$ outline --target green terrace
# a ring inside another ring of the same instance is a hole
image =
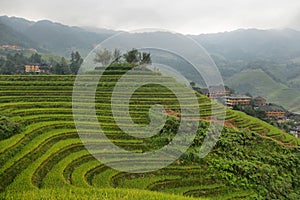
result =
[[[189,117],[200,117],[201,121],[194,142],[185,154],[169,166],[156,171],[144,173],[125,173],[110,168],[94,158],[87,150],[78,136],[73,117],[72,106],[72,95],[75,76],[67,75],[1,75],[0,80],[0,114],[8,117],[15,122],[25,126],[19,133],[0,141],[0,199],[74,199],[80,196],[87,196],[87,199],[228,199],[239,199],[265,197],[271,199],[296,196],[299,188],[299,150],[300,140],[260,120],[232,110],[226,110],[227,114],[224,118],[225,126],[220,139],[210,154],[201,160],[197,157],[212,115],[211,104],[218,108],[212,112],[217,114],[223,107],[219,103],[212,101],[204,96],[196,93],[198,104],[189,107],[199,107],[199,115]],[[120,129],[114,120],[111,109],[111,96],[116,80],[127,70],[105,71],[97,86],[95,105],[98,121],[111,142],[131,152],[140,153],[161,148],[172,140],[177,129],[180,116],[180,105],[174,94],[166,88],[154,84],[139,88],[130,99],[129,110],[133,121],[141,126],[149,124],[148,110],[153,104],[162,104],[167,111],[167,121],[163,128],[158,135],[151,138],[142,139],[136,138],[125,133]],[[86,131],[90,133],[96,133],[87,121],[82,121],[86,126]],[[127,159],[115,160],[112,155],[111,163],[118,162],[125,164],[131,161]],[[161,158],[143,161],[154,163]],[[175,84],[173,79],[166,78],[171,84]],[[121,118],[125,126],[127,118]],[[120,103],[119,107],[128,106]],[[132,81],[136,75],[131,75]],[[82,96],[82,102],[87,97]]]

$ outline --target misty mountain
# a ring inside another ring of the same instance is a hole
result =
[[[300,109],[299,103],[300,99],[297,94],[300,90],[300,32],[292,29],[274,30],[242,29],[235,31],[211,34],[189,35],[191,37],[202,45],[212,57],[219,69],[225,82],[229,84],[233,89],[241,93],[251,92],[254,96],[259,95],[267,97],[269,101],[284,105],[289,109],[296,111]],[[35,22],[20,18],[3,16],[0,19],[0,44],[4,44],[19,45],[28,48],[34,48],[39,51],[57,54],[64,56],[69,56],[72,51],[79,51],[83,57],[102,41],[118,32],[113,30],[109,30],[91,27],[74,27],[56,23],[46,20]],[[172,45],[172,38],[166,38],[165,34],[157,33],[156,42],[163,43],[167,41]],[[175,68],[179,67],[184,68],[186,64],[164,58],[161,58]],[[287,105],[285,96],[293,96],[293,100],[290,105]],[[275,91],[273,82],[278,84],[278,90]],[[255,82],[250,82],[256,78],[261,78]],[[186,71],[187,74],[193,74],[193,71]],[[268,80],[268,84],[263,84],[264,80]],[[132,44],[133,49],[137,44]],[[202,82],[198,80],[192,80],[196,82]],[[140,39],[147,38],[146,35]]]
[[[230,32],[219,33],[213,34],[203,34],[196,36],[191,36],[206,48],[209,53],[223,56],[230,61],[242,60],[247,61],[262,59],[273,60],[279,61],[283,59],[292,59],[300,56],[300,32],[292,29],[274,30],[243,29]]]
[[[50,52],[58,54],[65,56],[69,56],[72,51],[79,51],[83,54],[85,54],[91,50],[92,50],[94,46],[98,44],[103,40],[111,35],[111,33],[103,32],[104,33],[98,32],[90,32],[82,28],[78,27],[72,27],[58,23],[55,23],[47,20],[43,20],[36,22],[29,21],[21,18],[2,16],[0,18],[0,22],[10,27],[12,32],[16,32],[23,37],[27,37],[32,41],[38,44],[40,49],[44,49]],[[5,38],[5,36],[10,34],[9,32],[4,35],[1,34],[1,39]],[[19,37],[18,43],[22,43],[23,39]]]
[[[0,21],[10,27],[14,30],[21,33],[22,32],[23,32],[28,28],[36,22],[25,19],[16,17],[1,16],[0,19]]]
[[[226,84],[239,93],[249,93],[255,96],[259,95],[267,98],[269,102],[276,103],[292,111],[300,111],[300,86],[299,82],[300,78],[300,32],[292,29],[274,30],[240,29],[236,31],[212,34],[203,34],[196,36],[191,36],[203,46],[208,51],[218,67]]]
[[[14,30],[10,27],[6,25],[0,21],[0,45],[16,45],[21,46],[26,48],[33,47],[37,47],[37,44],[36,44],[24,35]]]
[[[112,35],[117,33],[121,31],[119,31],[108,29],[100,28],[88,26],[82,26],[81,28],[89,32],[104,34]]]
[[[236,31],[211,34],[189,35],[194,39],[200,43],[212,56],[216,62],[223,63],[230,62],[234,62],[242,60],[247,62],[260,59],[276,61],[280,62],[283,59],[289,59],[300,58],[300,32],[292,29],[276,30],[241,29]],[[0,36],[1,41],[5,43],[5,41],[10,42],[6,35],[19,35],[16,39],[19,43],[31,41],[37,43],[42,48],[61,55],[66,55],[73,50],[79,50],[85,53],[90,51],[96,45],[113,34],[117,33],[117,31],[91,27],[73,27],[45,20],[34,22],[22,18],[1,16],[0,21],[3,24],[11,28]]]

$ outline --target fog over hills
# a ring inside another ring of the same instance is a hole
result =
[[[69,55],[71,51],[76,50],[80,51],[83,54],[85,54],[104,39],[110,36],[112,34],[105,32],[101,33],[91,32],[79,27],[72,27],[64,25],[59,23],[55,23],[48,20],[43,20],[36,22],[29,21],[21,18],[2,16],[0,18],[0,22],[8,26],[13,30],[35,42],[40,45],[38,47],[45,50],[49,52],[56,53],[65,56]],[[1,41],[1,44],[5,44],[5,41]],[[8,40],[7,44],[11,44]]]
[[[209,34],[188,35],[198,42],[206,49],[213,59],[218,67],[226,83],[236,91],[242,93],[250,92],[254,96],[259,95],[267,97],[269,101],[280,104],[293,111],[300,111],[300,70],[300,32],[292,29],[274,30],[240,29],[235,31]],[[35,22],[21,18],[2,16],[0,19],[0,45],[18,45],[28,48],[34,48],[41,52],[58,54],[64,56],[69,56],[72,51],[78,51],[84,56],[103,40],[119,32],[116,31],[92,27],[74,27],[56,23],[46,20]],[[278,90],[274,89],[274,83],[278,84]],[[243,79],[246,82],[242,83]]]

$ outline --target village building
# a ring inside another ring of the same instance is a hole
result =
[[[40,66],[36,65],[25,65],[25,72],[28,73],[40,73],[41,71],[40,70]]]
[[[44,73],[49,73],[49,67],[46,65],[42,65],[37,64],[33,65],[25,65],[25,73],[33,73],[37,74]]]
[[[222,97],[225,105],[228,107],[232,108],[236,105],[243,105],[241,106],[250,105],[251,103],[251,97],[244,95],[235,95],[233,96],[226,96]]]
[[[0,45],[0,49],[14,50],[19,51],[23,49],[23,48],[17,45]]]
[[[201,88],[193,87],[193,89],[206,96],[210,98],[215,99],[221,98],[221,97],[230,95],[231,92],[229,87],[227,86],[217,85],[219,86],[211,86],[208,88]]]
[[[226,96],[230,95],[231,91],[230,93],[230,90],[228,86],[224,86],[221,85],[217,86],[210,86],[208,90],[209,90],[209,96],[207,97],[212,98],[214,99],[219,98],[223,96]]]
[[[285,109],[279,106],[273,105],[267,105],[259,107],[266,112],[267,117],[272,118],[285,118],[286,113]]]

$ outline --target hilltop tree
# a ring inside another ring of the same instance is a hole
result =
[[[197,86],[196,85],[196,84],[193,80],[191,83],[190,81],[190,86],[193,87]]]
[[[133,49],[129,51],[123,55],[126,61],[126,62],[134,64],[138,63],[140,60],[140,56],[141,58],[140,54],[137,49]]]
[[[126,61],[126,62],[136,64],[149,64],[153,61],[151,61],[151,57],[150,53],[142,52],[142,53],[137,50],[137,49],[133,49],[129,51],[125,54],[124,53],[124,57]]]
[[[3,66],[1,67],[0,72],[2,74],[7,74],[7,75],[11,74],[15,74],[17,69],[16,64],[11,60],[7,60]]]
[[[66,61],[67,60],[63,57],[61,60],[60,64],[62,69],[62,73],[63,72],[62,74],[69,74],[71,73],[70,67]]]
[[[118,49],[114,49],[113,56],[113,62],[119,63],[121,59],[122,55],[121,56],[121,51]]]
[[[94,62],[99,63],[103,64],[102,65],[102,66],[106,66],[111,63],[111,61],[113,57],[112,53],[107,49],[104,49],[104,50],[97,52],[96,53],[94,60]]]
[[[142,54],[140,63],[143,64],[151,64],[152,63],[151,58],[151,57],[150,53],[143,52]]]
[[[34,55],[33,53],[29,59],[29,62],[34,63],[42,63],[42,56],[37,53],[34,53]]]
[[[15,55],[11,58],[13,62],[17,65],[23,65],[28,63],[28,58],[23,55],[25,54],[21,53],[15,53],[17,54],[13,54]]]
[[[83,60],[80,55],[79,52],[75,51],[77,52],[72,52],[71,55],[70,66],[70,70],[72,74],[76,74],[78,71],[80,67],[83,62]]]
[[[65,58],[63,57],[62,56],[60,63],[56,63],[53,68],[53,73],[58,74],[71,74],[71,71],[69,65],[67,63]]]

